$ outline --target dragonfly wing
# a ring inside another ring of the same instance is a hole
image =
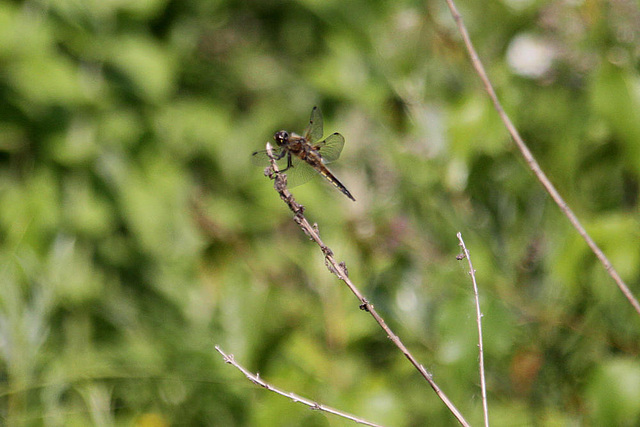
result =
[[[321,112],[319,108],[316,105],[312,110],[308,127],[307,128],[304,133],[304,136],[306,140],[311,142],[315,141],[319,141],[322,137],[323,131],[323,120]]]
[[[291,167],[284,172],[287,176],[287,184],[289,188],[292,188],[306,183],[320,174],[311,166],[305,162],[294,156],[292,156],[292,163]]]
[[[345,141],[344,137],[339,133],[333,133],[324,140],[314,146],[314,148],[318,150],[322,157],[324,163],[329,163],[334,161],[338,159],[340,155],[344,145]]]
[[[270,160],[266,150],[259,150],[252,153],[251,160],[252,164],[258,166],[265,167],[270,164]],[[276,165],[277,163],[279,169],[283,169],[287,167],[287,155],[282,158],[276,161]],[[277,149],[274,149],[273,152],[274,157],[277,158],[281,151]]]
[[[287,170],[288,164],[288,157],[286,154],[284,157],[276,161],[277,167],[287,175],[287,184],[289,188],[292,188],[304,184],[319,174],[315,170],[315,169],[299,158],[293,155],[291,157],[291,165]],[[266,150],[261,150],[253,153],[251,157],[252,163],[257,166],[265,167],[269,165],[270,161]],[[277,155],[280,151],[274,150],[274,155]]]

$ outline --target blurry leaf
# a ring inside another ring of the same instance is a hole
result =
[[[6,71],[11,82],[15,89],[31,103],[49,105],[57,105],[74,106],[87,99],[81,85],[81,76],[76,65],[61,56],[47,56],[39,55],[27,57],[8,66]],[[23,108],[34,108],[30,105],[23,105]]]
[[[639,270],[640,260],[640,252],[635,244],[638,240],[640,232],[637,226],[637,222],[634,218],[616,215],[601,218],[591,224],[585,224],[591,236],[605,253],[623,279],[636,276]],[[579,293],[585,292],[584,283],[587,274],[592,274],[595,269],[600,273],[601,266],[595,262],[595,255],[591,252],[582,238],[576,234],[570,234],[566,240],[561,250],[554,258],[554,270],[558,275],[558,281],[564,289],[569,290],[571,295],[575,296],[574,292]],[[616,287],[604,282],[599,282],[592,285],[596,294],[605,299],[621,297]]]
[[[112,64],[124,74],[130,83],[135,94],[148,102],[158,102],[167,97],[173,92],[175,80],[175,70],[174,55],[152,39],[141,35],[127,35],[118,40],[110,41],[108,57],[107,61]]]
[[[174,257],[177,251],[184,251],[183,243],[189,247],[195,242],[191,223],[186,209],[189,192],[179,168],[166,158],[156,157],[149,157],[144,160],[140,169],[133,169],[130,164],[127,171],[116,177],[121,206],[128,225],[138,238],[144,250],[161,259]]]
[[[49,6],[53,12],[61,16],[70,23],[74,23],[83,22],[88,23],[105,22],[115,18],[120,13],[126,12],[139,19],[147,19],[155,17],[162,9],[166,4],[168,0],[138,0],[133,2],[125,0],[111,0],[107,1],[97,0],[86,0],[82,1],[70,0],[57,0]]]
[[[458,155],[465,157],[469,156],[473,153],[479,153],[495,155],[509,149],[507,138],[507,134],[494,109],[483,93],[479,92],[466,98],[458,105],[453,108],[450,114],[449,132],[451,140],[452,150]]]
[[[89,163],[94,159],[99,151],[98,142],[96,136],[96,127],[94,121],[86,117],[77,117],[71,123],[64,134],[57,134],[50,139],[50,142],[46,148],[50,152],[50,156],[66,166],[76,166]]]
[[[109,2],[117,6],[121,10],[130,13],[140,19],[156,18],[165,8],[169,0],[140,0],[136,1],[120,0],[113,0]],[[93,0],[97,6],[98,5],[105,2],[98,0]]]
[[[50,169],[35,170],[25,182],[21,183],[14,180],[5,180],[3,190],[0,194],[3,208],[0,212],[0,216],[4,230],[7,230],[5,243],[11,247],[22,245],[33,248],[37,251],[46,251],[51,238],[51,234],[59,227],[61,215],[59,188],[56,184],[54,176]]]
[[[144,132],[144,126],[141,122],[140,113],[130,108],[120,107],[102,114],[96,130],[97,134],[96,137],[103,148],[109,147],[119,151],[127,151],[136,145],[140,140]]]
[[[56,297],[61,304],[71,308],[76,304],[81,304],[99,298],[103,289],[105,278],[101,272],[96,270],[92,260],[93,254],[72,239],[61,236],[55,241],[50,255],[48,273],[49,271],[48,283],[55,291]]]
[[[38,56],[46,56],[50,54],[53,49],[54,41],[54,35],[49,21],[38,19],[37,14],[30,14],[8,2],[2,2],[0,5],[0,58],[4,58],[4,60],[26,60]]]
[[[594,77],[592,81],[591,101],[595,110],[609,123],[614,133],[621,139],[620,143],[627,154],[625,158],[627,165],[636,170],[640,162],[640,146],[637,142],[640,138],[640,121],[638,117],[638,111],[640,111],[640,77],[635,73],[630,73],[623,69],[605,63]]]
[[[239,135],[234,134],[234,130],[228,113],[224,110],[201,99],[191,98],[188,99],[179,99],[164,106],[158,113],[154,121],[154,126],[160,141],[168,146],[171,151],[183,157],[187,158],[200,151],[209,147],[215,148],[215,154],[225,151],[236,157],[245,156],[249,157],[252,149],[248,146],[245,151],[236,146]]]
[[[8,152],[13,153],[21,151],[27,145],[26,130],[17,124],[15,123],[5,123],[0,125],[0,152]]]
[[[621,426],[630,426],[635,425],[640,416],[640,371],[635,360],[620,358],[609,358],[602,363],[587,382],[588,396],[588,401],[592,414],[595,424],[613,424]]]
[[[113,211],[113,206],[102,196],[96,193],[96,189],[91,184],[89,178],[73,177],[69,177],[64,184],[64,198],[63,211],[68,229],[84,236],[99,237],[114,231],[115,225],[115,214]]]

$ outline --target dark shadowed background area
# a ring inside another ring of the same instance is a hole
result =
[[[578,235],[547,196],[508,137],[469,62],[444,1],[243,1],[149,0],[143,1],[3,0],[0,11],[0,424],[15,426],[301,426],[340,426],[352,423],[294,403],[251,384],[213,349],[216,343],[252,371],[277,386],[381,424],[397,426],[454,425],[454,418],[338,279],[328,273],[321,253],[295,225],[289,212],[250,155],[282,128],[301,133],[315,104],[324,112],[325,134],[338,131],[346,137],[344,152],[331,168],[358,201],[354,203],[320,179],[292,190],[354,281],[472,424],[482,424],[474,305],[466,263],[458,261],[457,231],[462,232],[477,270],[482,303],[490,417],[494,426],[636,425],[640,416],[640,319]],[[637,1],[510,1],[462,2],[458,5],[503,104],[546,172],[634,292],[640,296],[640,11]]]

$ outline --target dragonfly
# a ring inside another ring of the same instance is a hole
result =
[[[347,189],[325,165],[338,159],[343,148],[345,140],[340,133],[333,133],[323,140],[323,119],[319,107],[313,107],[311,114],[309,124],[302,136],[295,133],[282,130],[275,133],[273,137],[277,145],[272,152],[281,172],[286,172],[288,187],[294,187],[305,183],[319,174],[350,199],[355,201],[355,199]],[[252,153],[253,164],[264,165],[270,160],[265,149]]]

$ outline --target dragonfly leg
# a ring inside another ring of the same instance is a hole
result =
[[[280,170],[280,172],[284,172],[288,170],[288,169],[292,167],[292,162],[291,153],[287,151],[282,153],[284,157],[284,154],[288,155],[287,156],[287,165],[285,169]],[[283,156],[279,157],[282,158],[282,157]]]

